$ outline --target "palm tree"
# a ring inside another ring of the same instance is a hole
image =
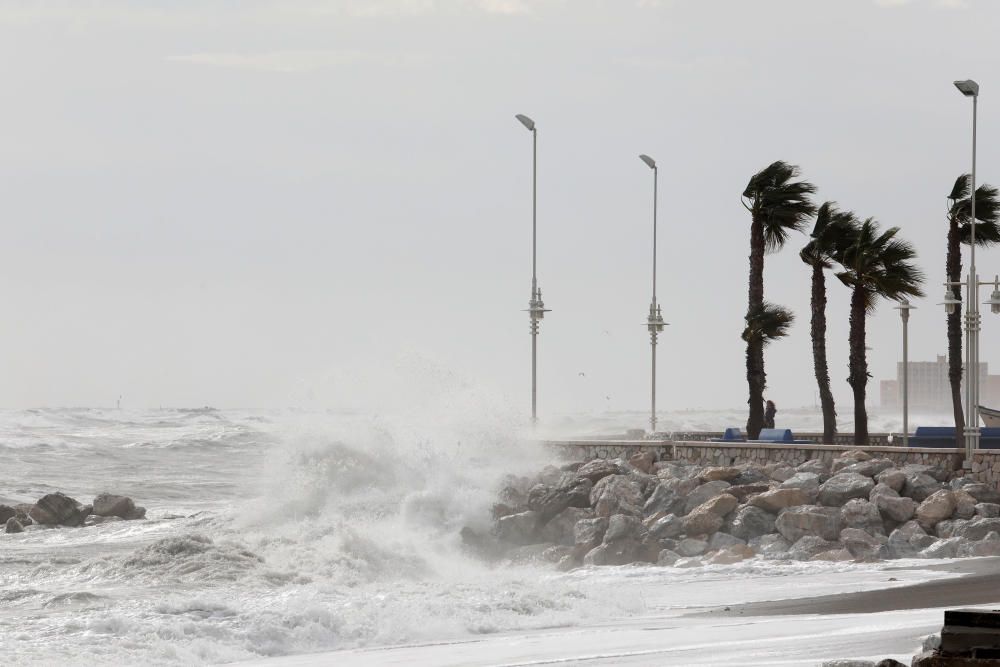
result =
[[[852,290],[849,326],[849,381],[854,393],[855,445],[865,446],[868,441],[868,424],[865,403],[868,374],[865,348],[867,315],[874,311],[879,298],[898,300],[908,296],[923,296],[920,286],[923,281],[922,271],[911,262],[917,255],[912,245],[903,240],[895,238],[900,228],[893,227],[881,234],[875,219],[869,218],[863,222],[856,235],[839,258],[843,270],[835,275]]]
[[[969,245],[971,241],[971,214],[970,175],[964,174],[957,178],[949,197],[946,267],[947,281],[960,282],[962,269],[961,244]],[[948,361],[949,365],[948,375],[951,387],[955,425],[956,447],[964,447],[963,431],[965,424],[961,391],[961,383],[963,372],[962,347],[962,308],[957,308],[947,316]],[[982,246],[987,246],[1000,241],[1000,199],[996,188],[985,184],[976,189],[976,244]],[[957,285],[949,289],[955,299],[962,300],[962,291]]]
[[[815,192],[815,187],[806,181],[793,181],[799,174],[798,167],[778,160],[751,177],[743,193],[743,204],[751,214],[749,290],[748,307],[745,318],[748,331],[757,327],[758,320],[768,313],[788,312],[774,306],[765,307],[763,287],[764,254],[782,249],[791,230],[801,231],[816,209],[809,196]],[[747,343],[746,363],[749,392],[749,413],[746,429],[749,438],[757,438],[763,425],[763,394],[766,383],[763,353],[764,345],[769,339],[762,335],[743,336]],[[784,329],[791,321],[790,316]]]
[[[814,362],[814,373],[817,381],[824,422],[823,443],[833,444],[836,431],[836,407],[831,389],[826,350],[826,299],[825,270],[831,268],[846,246],[850,244],[859,227],[859,223],[854,213],[838,210],[834,202],[826,202],[819,208],[810,240],[800,252],[800,259],[812,268],[811,295],[811,334]]]

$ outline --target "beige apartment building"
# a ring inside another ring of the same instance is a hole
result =
[[[935,361],[909,361],[909,406],[913,409],[945,413],[951,413],[952,406],[947,357],[939,354]],[[987,362],[980,362],[979,369],[981,404],[991,407],[1000,408],[1000,375],[989,375]],[[897,408],[902,406],[902,388],[903,362],[897,362],[897,378],[892,380],[881,380],[880,385],[880,406],[887,408]],[[964,395],[964,377],[962,389]]]

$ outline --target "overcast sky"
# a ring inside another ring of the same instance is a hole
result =
[[[4,2],[0,4],[0,406],[109,405],[121,394],[126,405],[315,406],[356,409],[405,398],[430,377],[504,395],[527,411],[529,395],[530,183],[531,138],[513,114],[529,114],[539,127],[539,279],[549,313],[540,336],[540,413],[642,408],[647,404],[649,348],[644,322],[650,297],[651,173],[636,156],[650,153],[660,164],[660,298],[669,326],[660,346],[660,404],[664,409],[739,406],[747,400],[742,340],[750,220],[739,198],[750,174],[779,158],[797,164],[825,199],[897,227],[917,246],[929,284],[911,320],[911,359],[930,359],[946,350],[942,291],[946,197],[955,177],[970,167],[971,104],[952,87],[953,79],[972,77],[981,83],[979,180],[1000,183],[996,144],[1000,126],[1000,3],[977,0],[698,1],[688,0],[291,0]],[[767,350],[768,391],[780,406],[813,405],[815,394],[809,336],[809,271],[796,255],[806,237],[795,235],[787,249],[765,261],[765,298],[792,308],[799,316],[790,336]],[[831,278],[829,316],[830,372],[842,414],[850,415],[847,375],[847,290]],[[871,396],[878,401],[878,379],[892,376],[901,348],[899,315],[886,303],[870,321]],[[982,358],[1000,371],[1000,318],[985,314]],[[980,274],[1000,272],[1000,249],[980,253]]]

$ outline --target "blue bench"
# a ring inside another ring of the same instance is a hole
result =
[[[745,442],[746,440],[740,428],[736,427],[729,427],[725,431],[722,438],[713,438],[709,440],[712,442]]]
[[[942,448],[956,448],[955,433],[955,427],[917,427],[913,435],[908,437],[908,446],[913,447]],[[1000,449],[1000,428],[987,428],[980,429],[980,449]]]

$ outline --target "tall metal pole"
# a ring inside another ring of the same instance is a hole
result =
[[[531,340],[531,416],[532,424],[537,424],[537,338],[539,330],[539,321],[544,318],[545,309],[537,279],[537,127],[532,119],[521,114],[517,114],[515,118],[532,133],[532,270],[531,293],[528,310],[529,316]]]
[[[903,325],[903,446],[908,447],[908,435],[909,431],[908,426],[908,333],[909,303],[907,301],[902,304],[901,314]]]
[[[978,396],[979,392],[978,355],[980,320],[978,309],[978,278],[975,261],[976,251],[976,150],[978,85],[973,97],[972,152],[971,186],[970,193],[970,224],[971,228],[970,241],[970,264],[967,285],[967,299],[966,322],[967,337],[966,370],[966,428],[965,432],[966,454],[965,466],[971,468],[974,450],[978,449],[980,433],[978,421]]]
[[[651,350],[651,394],[650,423],[651,433],[655,433],[657,420],[656,415],[656,350],[658,333],[662,332],[665,325],[662,318],[656,295],[657,277],[657,214],[658,192],[658,170],[654,159],[644,154],[639,158],[652,169],[654,174],[653,205],[653,245],[652,249],[653,257],[652,298],[647,319],[647,328],[650,334]]]

